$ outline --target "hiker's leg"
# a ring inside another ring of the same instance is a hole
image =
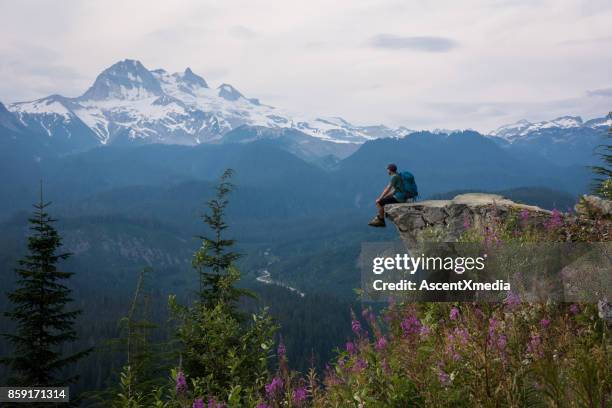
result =
[[[378,217],[382,220],[384,220],[384,213],[385,215],[384,207],[385,205],[390,204],[398,203],[398,201],[391,195],[390,195],[377,202],[378,213]]]
[[[378,216],[380,219],[384,219],[384,206],[379,202],[376,203],[376,204],[378,211]]]
[[[377,210],[377,214],[368,224],[369,226],[376,227],[385,227],[384,212],[384,203],[380,201],[377,201],[376,204]]]

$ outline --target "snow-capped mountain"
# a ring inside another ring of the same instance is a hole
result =
[[[597,147],[604,143],[604,137],[612,124],[612,120],[606,117],[585,121],[581,118],[576,116],[563,116],[550,121],[545,121],[533,123],[525,120],[501,127],[489,134],[492,139],[505,148],[524,157],[532,156],[541,158],[557,163],[568,165],[590,165],[598,163],[600,159],[596,153]]]
[[[609,128],[612,124],[612,120],[606,117],[594,119],[584,122],[582,118],[578,116],[563,116],[550,121],[532,122],[525,120],[521,120],[512,124],[502,126],[488,134],[491,136],[501,138],[509,142],[512,142],[531,137],[536,137],[543,132],[586,128],[598,130]]]
[[[241,126],[294,129],[319,140],[337,143],[359,143],[380,137],[403,136],[410,132],[407,128],[391,128],[384,126],[356,126],[340,118],[310,118],[290,113],[284,110],[260,103],[258,99],[246,97],[231,85],[222,84],[212,89],[207,82],[188,68],[182,73],[170,73],[162,69],[148,70],[137,60],[124,60],[113,65],[99,74],[92,86],[81,97],[73,98],[54,95],[34,101],[14,103],[8,106],[20,122],[31,129],[49,136],[67,139],[83,139],[85,144],[109,144],[128,141],[193,145],[203,143],[220,142],[226,133]]]
[[[358,126],[338,117],[308,117],[264,104],[257,99],[248,97],[228,83],[213,87],[203,78],[188,68],[182,72],[170,73],[162,69],[148,70],[138,60],[123,60],[104,70],[81,96],[75,98],[53,95],[33,101],[13,103],[7,106],[8,111],[0,109],[0,121],[13,127],[20,127],[22,134],[35,134],[60,152],[85,150],[100,145],[143,143],[155,143],[193,145],[205,143],[248,143],[255,140],[268,139],[305,159],[333,156],[343,158],[355,151],[361,143],[378,138],[400,138],[414,132],[404,127],[393,128],[382,125]],[[593,157],[593,148],[601,144],[601,135],[612,123],[611,119],[601,118],[585,121],[579,117],[565,116],[549,121],[536,122],[522,121],[499,128],[488,135],[501,146],[528,154],[534,153],[554,161],[582,162]],[[448,130],[437,129],[430,133],[454,133]]]

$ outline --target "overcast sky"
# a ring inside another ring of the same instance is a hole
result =
[[[39,98],[54,93],[70,96],[81,95],[103,69],[124,58],[138,59],[149,69],[162,68],[175,72],[190,67],[214,86],[227,81],[247,96],[259,98],[264,103],[312,115],[339,116],[358,124],[404,125],[410,128],[471,128],[486,131],[519,119],[544,120],[568,114],[599,118],[612,109],[612,0],[369,0],[167,1],[0,0],[0,100],[5,103]]]

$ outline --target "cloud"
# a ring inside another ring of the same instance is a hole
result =
[[[612,87],[610,88],[604,88],[600,89],[590,90],[587,91],[587,95],[590,97],[612,97]]]
[[[511,104],[498,102],[486,102],[435,102],[427,104],[434,110],[444,112],[448,114],[459,115],[474,115],[480,117],[496,117],[505,116],[509,113],[504,109]]]
[[[0,50],[0,77],[12,79],[8,81],[0,81],[0,98],[6,102],[13,102],[26,99],[36,99],[52,93],[64,93],[70,96],[78,94],[86,77],[72,66],[64,64],[60,54],[48,48],[21,42],[11,44],[13,48],[6,50]]]
[[[526,119],[534,122],[548,120],[569,114],[580,116],[586,119],[599,118],[605,116],[612,104],[612,88],[588,91],[577,96],[555,99],[545,99],[537,101],[511,100],[501,101],[497,100],[463,101],[452,102],[444,101],[435,101],[421,104],[426,110],[424,115],[399,118],[404,123],[416,123],[425,127],[434,128],[440,123],[433,116],[434,111],[440,117],[445,117],[455,123],[464,123],[459,127],[471,127],[473,123],[491,123],[490,128],[492,130],[504,124],[513,123],[521,119]],[[479,131],[488,132],[487,127],[479,126]]]
[[[229,31],[231,35],[237,38],[247,39],[251,39],[256,38],[258,34],[253,30],[247,27],[243,26],[232,26]]]
[[[403,49],[430,52],[446,52],[450,51],[458,46],[458,43],[451,39],[443,37],[427,36],[417,36],[407,37],[388,34],[378,34],[370,39],[370,45],[376,48],[389,49]]]
[[[563,41],[558,43],[558,45],[565,46],[580,46],[592,44],[596,44],[612,42],[612,36],[607,36],[605,37],[599,37],[582,39],[578,39]]]
[[[519,119],[542,120],[571,113],[593,118],[611,110],[612,98],[609,94],[612,53],[608,52],[612,39],[612,1],[606,0],[440,0],[435,2],[395,0],[354,0],[287,2],[276,0],[246,1],[185,0],[178,2],[124,1],[118,0],[42,2],[36,0],[0,1],[0,100],[9,102],[35,99],[54,93],[70,96],[81,95],[103,69],[124,58],[140,59],[146,67],[182,72],[188,65],[213,86],[228,82],[250,96],[261,98],[262,102],[294,113],[319,117],[339,115],[356,124],[382,123],[394,126],[492,129]]]

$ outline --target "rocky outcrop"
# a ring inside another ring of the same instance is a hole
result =
[[[588,195],[584,195],[580,201],[576,204],[575,209],[576,213],[580,216],[590,217],[594,215],[609,219],[612,215],[612,201],[601,198],[596,196]]]
[[[497,219],[503,219],[512,212],[523,213],[522,221],[538,226],[543,226],[545,222],[551,219],[552,213],[539,207],[516,203],[499,195],[473,193],[459,195],[451,200],[431,200],[419,202],[390,205],[386,207],[386,215],[396,226],[403,241],[408,249],[417,249],[427,231],[436,233],[435,238],[447,242],[456,241],[465,230],[471,226],[481,227]],[[583,283],[599,284],[603,289],[599,290],[587,289],[587,293],[592,293],[592,297],[599,296],[597,303],[600,317],[612,328],[612,305],[609,301],[609,268],[601,266],[610,264],[610,247],[604,242],[600,242],[589,251],[590,256],[599,251],[604,253],[598,258],[581,257],[565,267],[561,273],[566,293],[570,295],[578,289],[585,289]],[[564,217],[577,217],[590,218],[594,216],[610,219],[612,212],[612,202],[593,196],[584,196],[576,207],[576,215],[572,216],[566,214]]]
[[[390,205],[386,207],[386,215],[396,226],[402,239],[409,248],[414,247],[421,234],[430,227],[435,227],[443,241],[454,241],[470,226],[480,226],[496,218],[504,218],[510,211],[529,212],[528,222],[535,224],[541,224],[550,217],[551,212],[538,207],[516,203],[499,195],[491,194],[471,193],[459,195],[451,200],[430,200],[412,203]]]

